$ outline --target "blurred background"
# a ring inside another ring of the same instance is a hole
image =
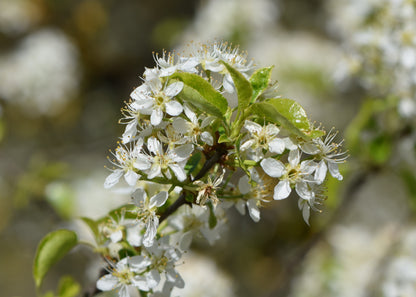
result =
[[[188,286],[176,294],[184,297],[227,296],[293,297],[326,296],[416,296],[416,161],[415,157],[416,127],[416,2],[412,0],[205,0],[194,1],[127,0],[0,0],[0,296],[36,297],[31,270],[37,244],[44,235],[59,228],[75,229],[83,236],[84,228],[77,218],[81,216],[97,218],[126,201],[126,195],[104,190],[108,150],[113,149],[124,128],[118,122],[120,111],[132,90],[139,85],[145,67],[154,67],[152,52],[180,50],[189,42],[224,40],[240,46],[260,66],[275,65],[273,78],[278,81],[281,96],[298,100],[313,121],[329,130],[334,126],[339,130],[339,140],[346,138],[344,147],[349,150],[350,158],[342,168],[344,182],[329,180],[328,199],[321,212],[312,214],[310,227],[304,223],[295,198],[279,201],[262,210],[262,219],[258,224],[230,209],[228,226],[219,242],[212,246],[202,240],[194,244],[193,250],[179,268]],[[46,278],[44,290],[54,290],[60,276],[70,274],[83,285],[81,296],[94,287],[100,268],[100,261],[88,249],[78,248],[56,265]]]

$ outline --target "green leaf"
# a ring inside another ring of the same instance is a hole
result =
[[[198,151],[192,155],[186,164],[184,169],[188,176],[189,175],[197,168],[197,167],[202,158],[202,153]]]
[[[296,128],[305,132],[310,130],[310,122],[308,118],[304,109],[295,101],[290,99],[277,98],[273,99],[267,100],[267,102],[273,105],[277,111],[290,121]]]
[[[37,288],[41,288],[40,287],[45,276],[49,269],[73,248],[77,243],[77,236],[75,232],[67,230],[58,230],[48,234],[43,238],[38,246],[34,262],[33,270],[33,274],[35,282]]]
[[[220,135],[220,136],[218,140],[218,143],[230,142],[231,141],[228,137],[227,135],[224,134]]]
[[[243,110],[250,104],[251,99],[253,92],[253,91],[252,87],[250,83],[243,75],[243,74],[228,64],[223,61],[222,62],[227,69],[232,78],[237,91],[238,99],[238,109]]]
[[[184,84],[184,89],[177,95],[180,99],[193,105],[201,110],[218,117],[222,119],[227,111],[228,105],[227,100],[217,91],[214,88],[210,83],[198,75],[194,74],[181,72],[177,72],[172,75],[171,78],[181,80]]]
[[[81,288],[79,284],[72,277],[68,276],[63,276],[65,277],[62,277],[59,283],[58,290],[58,297],[76,297],[79,293]]]
[[[300,130],[292,121],[287,118],[280,112],[276,109],[275,105],[268,102],[260,102],[252,104],[250,111],[254,112],[258,117],[266,119],[268,121],[272,122],[281,126],[298,137],[300,137],[306,140],[310,139],[311,137],[307,135],[304,131]]]
[[[253,90],[251,101],[253,104],[256,100],[263,92],[269,85],[270,82],[271,72],[274,66],[269,67],[261,68],[254,72],[250,78],[250,82]]]
[[[217,225],[217,218],[214,212],[214,208],[212,204],[213,203],[208,203],[210,204],[207,204],[209,208],[209,228],[212,229]]]
[[[89,227],[93,234],[96,242],[99,243],[101,242],[100,237],[101,239],[101,235],[99,231],[98,224],[99,226],[98,222],[95,221],[89,218],[85,217],[81,217],[81,220]]]

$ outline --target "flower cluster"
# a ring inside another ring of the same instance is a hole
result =
[[[104,236],[99,235],[97,241],[104,256],[109,260],[109,273],[98,280],[97,287],[101,290],[119,289],[119,296],[129,296],[131,288],[144,292],[149,296],[169,296],[171,288],[185,285],[174,268],[182,253],[188,249],[195,234],[202,234],[211,244],[217,239],[225,218],[225,209],[233,204],[243,215],[246,210],[255,222],[260,221],[260,208],[264,202],[288,198],[294,189],[297,195],[304,219],[308,223],[311,208],[315,209],[326,198],[323,184],[328,172],[334,177],[341,180],[338,164],[345,161],[346,155],[334,140],[337,134],[331,130],[328,134],[310,124],[305,112],[296,101],[277,97],[275,85],[270,80],[272,67],[256,68],[252,61],[247,61],[247,55],[223,42],[207,45],[192,45],[186,55],[161,54],[155,56],[156,67],[145,69],[142,84],[133,90],[130,100],[123,109],[123,117],[120,121],[126,128],[110,162],[115,166],[103,185],[108,189],[124,184],[131,192],[132,202],[97,223]]]
[[[348,57],[341,66],[338,76],[343,79],[349,76],[358,77],[362,85],[374,96],[379,96],[383,97],[391,95],[397,96],[399,100],[398,111],[402,118],[411,119],[416,113],[416,99],[415,95],[416,81],[416,24],[414,20],[416,13],[414,1],[401,0],[397,1],[385,0],[365,2],[361,1],[344,3],[341,11],[350,10],[354,15],[355,21],[345,20],[345,24],[340,24],[341,31],[349,31],[344,40],[348,53]],[[361,11],[360,15],[356,11]]]

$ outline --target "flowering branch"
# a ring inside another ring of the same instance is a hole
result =
[[[295,100],[280,98],[271,79],[272,67],[254,69],[253,62],[247,62],[246,55],[223,42],[191,48],[189,55],[179,56],[164,53],[155,57],[157,67],[145,69],[142,84],[131,93],[131,101],[127,103],[120,122],[127,126],[110,161],[114,166],[103,185],[109,189],[123,182],[131,189],[131,203],[113,211],[100,220],[83,219],[95,236],[96,250],[107,262],[108,272],[97,281],[97,289],[104,291],[117,290],[119,296],[128,297],[133,289],[146,296],[169,296],[173,287],[183,288],[184,282],[175,268],[183,252],[188,250],[194,234],[203,234],[211,245],[219,236],[220,226],[225,223],[225,210],[231,203],[242,214],[248,213],[255,223],[260,220],[260,209],[264,203],[288,198],[295,191],[303,218],[309,224],[310,209],[315,210],[325,200],[324,185],[328,173],[338,180],[343,180],[337,165],[348,157],[340,149],[341,144],[334,141],[337,135],[333,130],[326,132],[311,125],[304,109]],[[50,257],[50,249],[56,251],[55,259],[62,255],[62,246],[69,248],[74,245],[73,233],[58,234],[51,241],[55,248],[40,249],[40,256],[35,267],[41,267],[36,284],[41,284],[43,274],[49,267],[42,266],[43,258]],[[191,195],[194,199],[188,200],[186,195]],[[187,204],[193,207],[180,207]]]

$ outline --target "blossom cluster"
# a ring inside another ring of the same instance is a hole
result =
[[[355,1],[344,3],[341,11],[350,10],[355,20],[348,19],[344,20],[345,24],[337,24],[341,31],[345,31],[344,43],[348,52],[348,56],[339,70],[338,77],[344,79],[349,76],[358,77],[363,86],[374,96],[379,96],[383,97],[393,95],[399,98],[398,111],[402,118],[411,119],[416,113],[416,98],[415,94],[416,82],[416,25],[414,21],[416,10],[414,1],[400,0],[385,0],[381,1]]]
[[[133,201],[98,222],[97,242],[108,263],[108,274],[98,280],[97,288],[104,291],[118,289],[119,296],[130,296],[131,288],[152,296],[169,296],[172,287],[184,287],[184,282],[175,269],[183,251],[188,250],[194,236],[201,233],[211,244],[217,239],[225,218],[225,209],[234,205],[240,213],[245,214],[247,209],[250,216],[257,223],[260,219],[260,209],[264,203],[288,198],[294,189],[298,197],[298,204],[308,224],[311,209],[315,210],[325,198],[324,182],[329,172],[336,179],[343,180],[337,165],[345,161],[347,155],[340,148],[342,142],[336,143],[337,131],[327,133],[311,125],[304,110],[294,100],[279,98],[275,84],[270,81],[271,68],[257,68],[252,61],[247,61],[247,55],[225,43],[191,45],[188,53],[181,55],[166,53],[154,56],[157,65],[144,71],[142,84],[132,91],[130,100],[122,110],[123,116],[120,122],[125,125],[125,130],[110,162],[114,165],[104,184],[107,189],[127,185]]]

